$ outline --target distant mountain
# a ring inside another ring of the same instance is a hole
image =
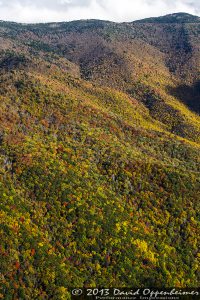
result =
[[[0,22],[0,171],[1,217],[0,268],[2,284],[0,298],[11,299],[70,299],[70,287],[180,287],[197,287],[199,283],[199,249],[200,143],[200,29],[199,17],[181,13],[127,23],[119,23],[97,20],[93,20],[40,24],[20,24],[12,22]]]
[[[141,20],[136,21],[136,22],[143,23],[200,23],[200,17],[196,16],[186,13],[175,13],[167,15],[161,17],[149,18]]]

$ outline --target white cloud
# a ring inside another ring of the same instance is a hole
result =
[[[80,19],[99,19],[115,21],[131,21],[142,18],[162,15],[175,12],[187,12],[193,14],[200,15],[200,4],[199,0],[33,0],[35,1],[27,0],[0,0],[0,19],[5,20],[9,20],[29,23],[34,22],[68,21]]]

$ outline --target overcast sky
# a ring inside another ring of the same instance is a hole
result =
[[[0,20],[6,20],[24,22],[28,23],[33,22],[67,21],[81,19],[100,19],[120,22],[123,21],[132,21],[138,19],[155,16],[158,16],[170,13],[179,12],[185,12],[198,15],[200,16],[200,0],[0,0]]]

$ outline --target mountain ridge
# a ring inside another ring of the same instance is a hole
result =
[[[163,16],[151,18],[148,18],[140,20],[136,20],[135,22],[144,23],[142,22],[149,23],[157,22],[164,23],[199,23],[200,21],[200,17],[195,15],[190,14],[182,12],[180,12],[178,13],[168,14]]]
[[[49,25],[66,23],[85,22],[94,22],[94,21],[106,23],[124,24],[138,22],[140,23],[145,22],[152,22],[157,21],[157,22],[161,21],[161,23],[164,22],[171,20],[173,23],[176,22],[190,22],[194,21],[199,23],[200,21],[200,16],[195,15],[183,12],[176,12],[178,13],[173,13],[155,17],[145,18],[135,20],[126,22],[127,21],[117,22],[108,20],[94,19],[80,19],[69,21],[56,21],[52,22],[32,23],[23,23],[14,21],[10,21],[0,20],[0,23],[5,23],[18,24],[26,26],[37,25]]]
[[[24,25],[13,23],[0,23],[0,229],[1,238],[0,253],[0,269],[1,275],[0,298],[11,299],[54,299],[58,300],[71,299],[70,287],[88,288],[121,286],[125,287],[186,288],[198,287],[200,279],[199,226],[200,171],[200,91],[199,87],[200,73],[200,23],[119,23],[88,21],[51,24]]]

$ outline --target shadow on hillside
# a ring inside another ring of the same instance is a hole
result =
[[[171,95],[175,96],[178,100],[182,102],[186,105],[193,111],[199,114],[200,114],[200,80],[199,80],[192,86],[191,86],[184,84],[179,86],[175,88],[172,87],[168,87],[168,90]]]
[[[29,61],[28,57],[27,59],[24,55],[19,55],[11,52],[4,56],[0,61],[0,69],[3,69],[7,71],[9,70],[16,69],[22,69],[27,66],[28,66]]]

